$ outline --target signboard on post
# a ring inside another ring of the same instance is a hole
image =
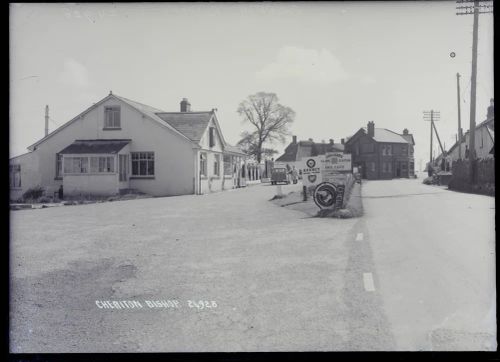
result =
[[[316,185],[322,182],[321,165],[321,161],[322,157],[307,157],[302,159],[303,164],[301,168],[303,185],[307,187]]]
[[[334,153],[327,153],[325,156],[325,171],[348,172],[352,172],[352,167],[351,154],[344,153],[340,152]]]

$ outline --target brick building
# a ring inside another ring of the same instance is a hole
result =
[[[369,121],[366,128],[361,128],[351,137],[345,143],[345,151],[352,154],[352,158],[353,166],[361,166],[362,177],[366,179],[389,179],[402,177],[407,178],[414,176],[414,147],[415,143],[412,135],[405,129],[401,135],[397,133],[383,128],[375,128],[374,121]]]

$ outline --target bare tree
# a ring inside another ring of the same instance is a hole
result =
[[[294,120],[295,116],[295,112],[289,107],[284,106],[278,103],[278,96],[274,93],[259,92],[255,94],[248,96],[246,100],[242,101],[239,106],[237,111],[243,119],[242,122],[251,124],[253,127],[253,131],[244,131],[241,135],[242,139],[237,143],[241,146],[260,163],[263,155],[272,155],[278,152],[270,148],[265,147],[266,144],[271,144],[276,141],[285,142],[286,138],[289,134],[289,126]]]

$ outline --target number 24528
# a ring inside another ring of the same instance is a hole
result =
[[[196,308],[200,310],[205,309],[213,308],[217,308],[217,303],[214,301],[206,301],[202,300],[196,301],[188,300],[188,307],[192,308]]]

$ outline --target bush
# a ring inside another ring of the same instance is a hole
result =
[[[43,187],[39,186],[35,186],[35,187],[28,189],[23,195],[23,199],[26,200],[36,200],[43,196],[43,195],[45,191]]]

